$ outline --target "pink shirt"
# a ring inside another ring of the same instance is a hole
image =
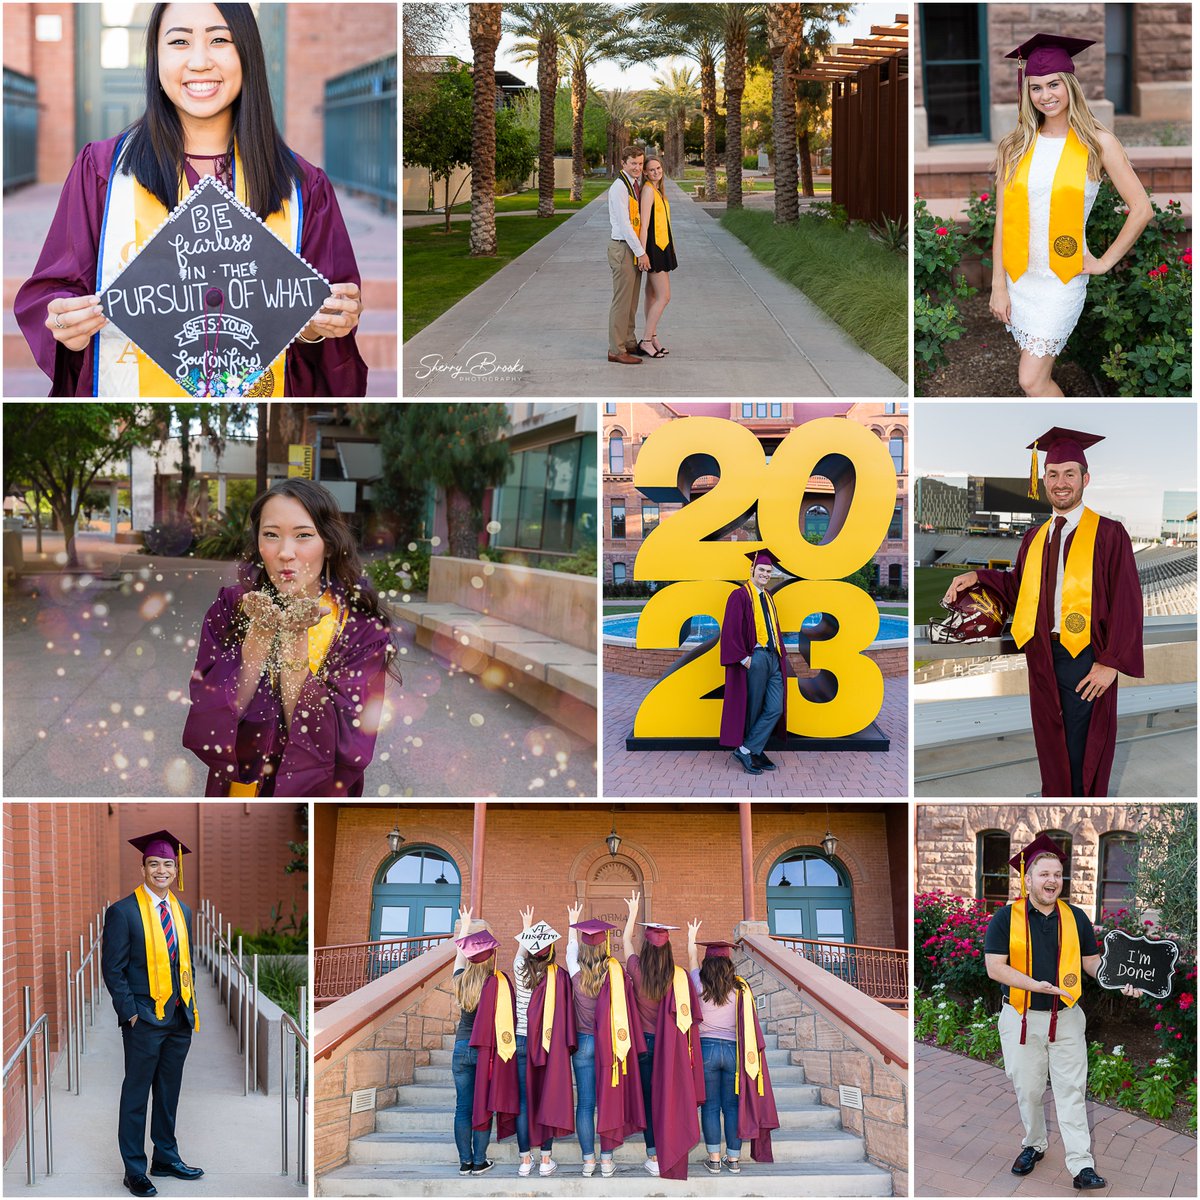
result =
[[[699,1034],[701,1038],[709,1038],[736,1041],[737,990],[736,985],[725,1004],[719,1005],[705,1001],[703,997],[699,969],[689,972],[699,1000],[700,1012]]]

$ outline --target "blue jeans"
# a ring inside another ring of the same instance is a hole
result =
[[[701,1109],[701,1122],[703,1135],[709,1154],[718,1153],[721,1147],[721,1114],[724,1113],[725,1144],[731,1156],[737,1156],[741,1148],[741,1140],[738,1134],[738,1101],[735,1091],[735,1078],[738,1067],[736,1041],[716,1038],[700,1038],[704,1071],[706,1097]]]
[[[516,1035],[517,1049],[516,1053],[520,1099],[520,1111],[517,1119],[516,1132],[519,1152],[523,1154],[528,1153],[530,1149],[526,1083],[527,1045],[527,1037],[523,1035]],[[541,1148],[544,1152],[548,1153],[552,1150],[553,1139],[546,1139]]]
[[[596,1100],[595,1034],[578,1034],[578,1048],[572,1058],[576,1090],[576,1131],[583,1158],[595,1158]],[[611,1159],[613,1153],[609,1151],[601,1154],[602,1159]]]
[[[454,1134],[460,1162],[483,1163],[486,1159],[491,1129],[475,1132],[472,1127],[473,1099],[478,1051],[465,1040],[456,1040],[452,1057],[452,1073],[456,1090],[456,1102],[454,1122]]]
[[[655,1035],[651,1033],[645,1033],[646,1053],[638,1056],[640,1077],[644,1103],[646,1124],[644,1131],[644,1138],[647,1157],[655,1155],[656,1151],[651,1112],[651,1089],[653,1058]]]

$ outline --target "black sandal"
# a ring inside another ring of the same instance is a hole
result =
[[[655,347],[653,342],[643,338],[638,344],[640,352],[647,357],[654,358],[658,358],[664,356],[664,352]],[[652,352],[641,349],[650,344]]]
[[[661,355],[667,355],[670,353],[668,349],[660,345],[656,334],[651,340],[651,344],[659,351]]]

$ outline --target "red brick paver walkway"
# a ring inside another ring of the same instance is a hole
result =
[[[888,753],[852,752],[772,753],[779,769],[756,777],[743,773],[727,751],[665,751],[629,752],[624,748],[637,708],[656,681],[606,672],[603,681],[604,735],[603,794],[628,797],[730,797],[735,798],[800,797],[905,797],[908,793],[907,678],[886,678],[884,701],[877,723],[891,741]]]
[[[1049,1147],[1031,1175],[1021,1178],[1011,1174],[1011,1165],[1021,1148],[1022,1128],[1011,1084],[1001,1068],[918,1043],[915,1062],[914,1191],[915,1196],[996,1196],[1051,1197],[1083,1195],[1161,1197],[1196,1196],[1196,1139],[1091,1100],[1087,1105],[1097,1172],[1108,1181],[1108,1188],[1084,1194],[1075,1189],[1066,1168],[1050,1090],[1045,1094]]]

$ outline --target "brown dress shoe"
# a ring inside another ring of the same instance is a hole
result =
[[[608,353],[608,361],[629,365],[640,365],[641,359],[635,355],[625,352],[616,355]]]

